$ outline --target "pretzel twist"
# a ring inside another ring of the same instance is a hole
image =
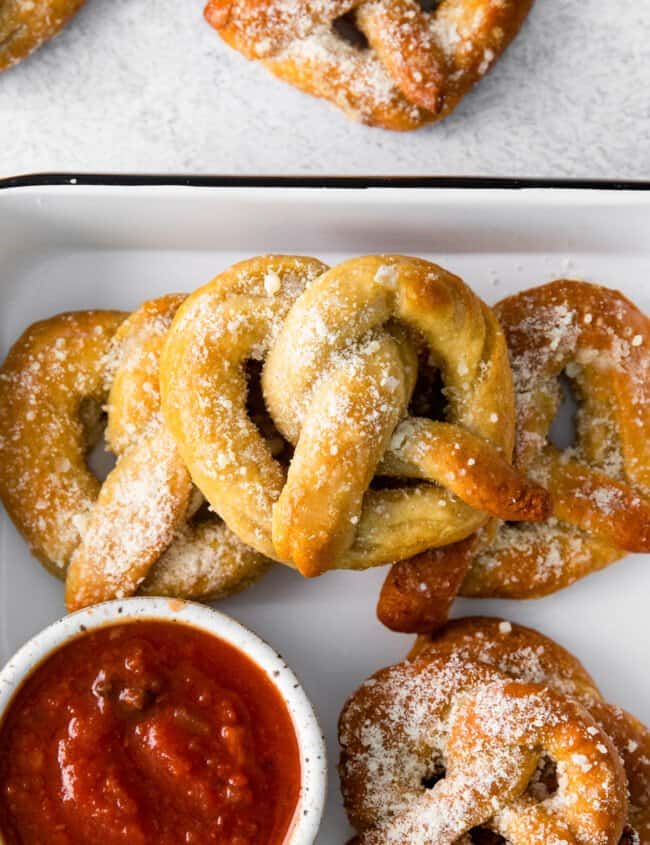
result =
[[[553,517],[540,525],[500,525],[493,539],[482,543],[462,588],[464,595],[526,597],[549,594],[621,558],[627,552],[650,552],[650,327],[648,318],[620,293],[585,282],[559,280],[503,300],[495,309],[506,334],[514,376],[517,411],[516,466],[544,485],[552,493]],[[576,444],[561,451],[548,440],[548,431],[562,397],[557,376],[563,373],[570,379],[581,405],[576,416]]]
[[[329,568],[367,568],[463,537],[486,522],[486,511],[522,518],[545,512],[545,496],[538,486],[521,480],[508,464],[513,438],[511,385],[503,336],[490,310],[456,277],[429,262],[397,256],[374,256],[351,260],[330,270],[315,259],[270,255],[233,266],[187,299],[172,324],[160,363],[164,417],[197,486],[236,534],[263,554],[296,566],[304,575],[317,575]],[[276,427],[295,448],[288,471],[274,457],[247,413],[245,364],[251,357],[265,361],[262,378],[265,402]],[[448,403],[446,423],[407,416],[415,381],[418,349],[424,349],[442,371]],[[374,475],[414,478],[412,486],[369,489]]]
[[[118,312],[84,312],[62,315],[31,327],[14,346],[0,374],[0,494],[18,528],[26,536],[35,554],[61,578],[67,573],[66,598],[69,609],[138,592],[187,598],[217,598],[245,587],[267,569],[269,562],[235,538],[217,517],[188,522],[197,506],[191,480],[162,421],[159,404],[158,365],[161,345],[172,318],[184,297],[171,295],[146,303],[130,317]],[[99,413],[108,397],[109,419],[106,435],[109,447],[120,459],[102,485],[86,466],[86,454],[101,432]]]
[[[532,0],[442,0],[433,11],[424,11],[416,0],[274,0],[209,0],[204,16],[226,42],[250,59],[260,59],[272,73],[313,95],[330,100],[355,119],[389,129],[408,130],[445,117],[488,70],[518,32],[532,4]],[[367,41],[367,47],[353,45],[341,35],[340,19],[353,22]]]
[[[470,842],[469,834],[479,827],[493,830],[513,845],[618,845],[627,817],[626,782],[619,758],[609,738],[581,704],[541,684],[521,682],[476,661],[435,655],[429,651],[414,660],[382,670],[366,681],[347,703],[340,717],[339,736],[342,749],[340,771],[345,806],[352,824],[359,832],[358,845],[447,845]],[[547,759],[554,762],[558,770],[557,790],[549,795],[540,776]]]
[[[82,517],[90,510],[99,493],[100,483],[86,465],[86,455],[99,436],[100,409],[106,398],[104,383],[104,361],[114,334],[127,315],[116,311],[87,311],[63,314],[32,325],[12,347],[0,371],[0,495],[11,518],[28,543],[34,555],[52,572],[61,578],[79,541]]]
[[[592,715],[616,747],[624,766],[629,789],[629,825],[627,842],[650,845],[650,731],[627,712],[606,702],[589,674],[575,657],[551,639],[529,628],[488,618],[472,617],[452,621],[441,631],[433,635],[419,636],[409,655],[410,660],[430,657],[476,661],[524,682],[548,685],[557,692],[578,700]]]
[[[28,2],[21,0],[4,0],[0,5],[0,71],[12,66],[23,59],[49,39],[56,35],[85,2],[85,0],[32,0]]]
[[[215,515],[198,522],[192,519],[200,503],[174,441],[164,425],[161,414],[158,371],[161,350],[172,319],[186,296],[170,295],[146,302],[120,326],[113,340],[105,376],[109,389],[106,438],[109,447],[118,457],[117,465],[105,480],[90,514],[80,543],[72,557],[66,578],[66,603],[70,609],[137,592],[197,599],[219,598],[246,587],[266,570],[270,562],[238,541]]]
[[[584,282],[559,280],[506,299],[494,308],[506,334],[514,378],[517,413],[515,467],[543,485],[551,493],[552,511],[548,519],[535,524],[528,521],[501,523],[493,521],[476,537],[395,565],[385,581],[378,607],[379,618],[392,629],[421,633],[443,625],[457,592],[470,596],[525,598],[549,594],[621,558],[628,551],[649,551],[650,547],[650,334],[648,319],[620,293]],[[549,441],[548,432],[563,396],[558,378],[563,373],[570,379],[581,404],[576,417],[576,443],[562,451]]]

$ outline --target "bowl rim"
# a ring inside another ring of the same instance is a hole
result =
[[[319,830],[326,800],[327,766],[325,741],[312,705],[299,680],[283,658],[258,635],[235,619],[209,606],[190,601],[160,597],[132,597],[103,603],[82,609],[59,619],[36,634],[11,657],[0,671],[0,726],[19,688],[35,669],[62,646],[87,633],[109,625],[127,623],[139,620],[158,620],[189,625],[220,638],[241,651],[261,669],[282,697],[289,712],[298,743],[301,769],[300,792],[291,825],[282,845],[312,845]],[[5,841],[0,830],[0,844]]]

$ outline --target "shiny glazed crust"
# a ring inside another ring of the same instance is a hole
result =
[[[225,41],[248,58],[260,60],[272,73],[306,92],[334,103],[354,119],[373,125],[402,132],[445,117],[490,68],[517,33],[532,5],[532,0],[443,0],[434,11],[426,12],[416,0],[209,0],[204,15]],[[357,46],[343,38],[337,25],[343,15],[355,24],[368,45]]]

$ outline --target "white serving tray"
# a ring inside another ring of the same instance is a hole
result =
[[[191,291],[236,260],[268,251],[313,254],[330,263],[355,254],[394,251],[428,257],[461,275],[489,304],[508,294],[560,276],[579,276],[621,289],[646,311],[650,310],[650,193],[632,190],[395,188],[337,189],[73,184],[0,189],[0,359],[21,331],[33,321],[70,308],[135,308],[142,300],[167,291]],[[349,832],[340,802],[337,775],[336,719],[348,694],[371,672],[406,655],[412,639],[387,632],[375,619],[375,603],[386,570],[331,574],[310,581],[279,565],[266,578],[243,595],[221,602],[220,607],[252,628],[279,650],[303,681],[320,718],[329,748],[330,797],[317,845],[341,845]],[[646,670],[650,627],[650,556],[634,556],[552,597],[532,602],[458,602],[454,612],[498,614],[539,628],[579,655],[610,697],[650,724],[650,673]],[[63,613],[62,587],[35,562],[4,513],[0,515],[0,664],[29,637]]]

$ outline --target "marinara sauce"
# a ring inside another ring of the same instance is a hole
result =
[[[296,734],[283,699],[261,669],[237,649],[214,636],[185,624],[161,621],[136,621],[107,627],[82,635],[60,649],[35,669],[17,693],[0,730],[0,829],[8,845],[160,845],[281,845],[289,829],[300,794],[300,762]]]

